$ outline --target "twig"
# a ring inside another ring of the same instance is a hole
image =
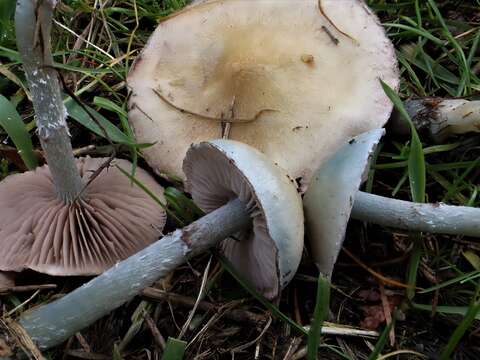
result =
[[[386,294],[385,289],[383,282],[379,281],[380,296],[381,300],[385,318],[386,322],[386,325],[389,326],[392,322],[392,314],[390,309],[390,305]],[[394,346],[395,342],[395,330],[394,326],[392,326],[389,333],[390,346]]]
[[[212,256],[210,256],[209,260],[203,274],[202,280],[199,292],[197,298],[193,307],[189,314],[189,315],[183,326],[179,335],[178,336],[178,340],[182,339],[188,329],[189,326],[193,318],[200,301],[204,298],[205,293],[205,289],[207,282],[210,267],[212,258]]]
[[[342,250],[351,258],[364,269],[371,274],[376,278],[382,281],[387,284],[399,287],[406,288],[411,288],[411,286],[392,279],[390,279],[379,273],[375,271],[362,262],[361,260],[354,255],[347,249],[344,247],[342,247]]]
[[[4,328],[12,337],[14,341],[16,346],[20,347],[24,353],[32,355],[35,360],[46,360],[34,342],[24,328],[14,321],[10,319],[5,319],[7,320],[0,319],[0,326]]]
[[[16,286],[5,288],[0,288],[0,296],[2,296],[13,293],[17,293],[28,292],[36,290],[54,289],[58,286],[55,284],[45,284],[41,285],[34,285]]]
[[[269,316],[267,323],[257,337],[251,341],[241,345],[234,348],[229,351],[232,355],[232,357],[234,357],[234,353],[242,351],[253,345],[261,340],[264,335],[269,328],[272,322],[272,318],[270,317]]]
[[[164,338],[161,334],[158,328],[153,320],[147,312],[145,312],[144,316],[145,322],[150,331],[157,346],[163,351],[165,350],[166,343]]]
[[[180,295],[149,287],[140,292],[142,296],[150,300],[159,301],[169,301],[177,305],[191,308],[195,303],[195,299],[181,295]],[[255,324],[262,322],[267,319],[263,316],[246,310],[232,309],[224,315],[226,318],[240,323],[245,322]],[[222,306],[212,304],[212,303],[205,301],[200,301],[198,304],[198,308],[203,311],[209,311],[216,312]]]
[[[53,22],[58,26],[75,36],[75,37],[81,41],[82,41],[91,46],[106,56],[111,60],[115,59],[114,57],[107,52],[97,46],[85,38],[75,32],[66,26],[54,19],[53,18]]]
[[[7,317],[10,316],[23,307],[35,298],[40,292],[40,290],[36,290],[29,298],[22,303],[18,305],[7,313],[6,315]]]

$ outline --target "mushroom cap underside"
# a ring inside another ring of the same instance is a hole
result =
[[[57,198],[48,165],[35,170],[7,177],[0,184],[0,271],[20,271],[26,268],[53,275],[88,275],[99,274],[120,260],[125,258],[150,244],[160,236],[166,220],[165,212],[155,201],[114,166],[107,167],[89,184],[82,197],[70,204],[66,204]],[[76,160],[82,179],[87,182],[91,174],[109,159],[84,157]],[[159,198],[163,200],[163,188],[145,171],[137,167],[135,177]],[[114,163],[127,172],[131,170],[132,164],[127,160],[115,159]]]
[[[191,143],[222,137],[222,122],[231,122],[229,138],[246,143],[260,150],[295,178],[303,177],[306,183],[316,168],[348,139],[370,129],[382,127],[388,118],[392,108],[379,83],[380,78],[394,88],[398,86],[398,71],[393,47],[377,19],[362,1],[310,0],[300,1],[256,1],[214,0],[196,4],[160,23],[129,74],[128,84],[131,89],[129,118],[139,142],[156,143],[153,147],[144,150],[148,162],[159,173],[184,177],[181,167],[183,155]]]
[[[300,262],[303,246],[304,225],[301,199],[293,182],[284,170],[274,164],[257,150],[245,144],[230,140],[215,140],[191,146],[187,154],[183,167],[187,178],[186,187],[199,207],[206,212],[210,212],[224,205],[237,197],[245,206],[252,219],[252,227],[222,242],[222,250],[236,268],[262,293],[269,298],[275,298],[280,291],[292,278]]]

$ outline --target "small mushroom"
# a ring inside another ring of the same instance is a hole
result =
[[[129,119],[139,142],[156,143],[153,147],[144,150],[148,162],[159,173],[183,178],[182,157],[191,143],[217,138],[226,137],[246,143],[260,150],[286,170],[294,178],[303,178],[303,183],[307,184],[312,172],[349,138],[369,129],[382,127],[390,115],[392,104],[385,95],[379,83],[379,77],[394,88],[398,87],[398,71],[393,47],[375,16],[362,1],[313,0],[293,1],[264,0],[260,1],[209,0],[198,2],[161,22],[132,68],[128,78],[131,95],[129,105]]]
[[[35,170],[9,176],[0,183],[0,271],[18,271],[29,269],[53,275],[92,275],[101,273],[121,259],[125,258],[150,244],[160,236],[166,219],[165,212],[154,200],[114,166],[109,167],[100,173],[78,200],[68,203],[59,199],[54,187],[50,170],[46,165]],[[91,175],[109,159],[87,157],[76,160],[77,167],[83,182],[86,183]],[[163,189],[146,171],[136,168],[136,179],[143,184],[159,198],[163,200]],[[126,171],[130,171],[132,165],[129,161],[116,159],[114,163]]]
[[[175,231],[116,265],[94,279],[60,299],[21,315],[20,324],[41,349],[47,349],[60,343],[133,297],[143,289],[170,272],[189,258],[215,245],[226,238],[234,236],[237,240],[227,239],[224,249],[240,271],[254,281],[259,290],[269,297],[277,296],[279,292],[293,276],[300,261],[303,245],[303,213],[300,196],[294,184],[288,177],[285,171],[270,162],[263,154],[247,145],[228,140],[216,140],[193,146],[188,152],[185,162],[188,186],[197,202],[209,213],[186,227]]]
[[[405,101],[405,107],[411,118],[415,126],[419,130],[426,130],[434,141],[440,143],[449,137],[456,134],[462,134],[470,132],[480,132],[480,100],[472,101],[462,99],[424,98],[420,99],[410,99]],[[408,125],[398,112],[394,111],[390,122],[393,130],[402,133],[410,133]]]
[[[457,234],[480,237],[480,209],[471,207],[416,203],[384,197],[359,191],[359,187],[365,181],[371,156],[384,132],[383,129],[377,129],[357,136],[341,148],[336,154],[325,162],[316,172],[304,197],[304,204],[307,238],[309,239],[313,258],[322,274],[328,277],[332,275],[334,265],[343,242],[346,228],[349,218],[370,222],[384,226],[392,227],[412,231],[421,231],[434,233]]]
[[[208,213],[224,205],[235,198],[241,199],[252,219],[253,227],[245,229],[222,243],[222,250],[236,268],[267,298],[274,298],[291,279],[295,273],[301,259],[304,229],[302,203],[293,183],[284,170],[275,165],[260,152],[240,142],[219,139],[201,143],[190,148],[184,161],[183,169],[187,177],[186,188],[192,195],[194,201],[201,209]]]

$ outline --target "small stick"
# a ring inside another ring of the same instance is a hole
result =
[[[194,306],[196,300],[189,297],[149,287],[141,291],[141,296],[149,300],[158,301],[169,301],[174,304],[185,307],[190,308]],[[266,317],[246,310],[232,309],[223,315],[229,319],[238,322],[246,322],[256,324],[264,321]],[[199,301],[198,308],[203,311],[210,311],[215,312],[218,310],[219,306],[206,301]]]
[[[0,296],[9,295],[7,294],[16,293],[28,292],[32,291],[50,289],[54,289],[58,286],[55,284],[44,284],[42,285],[34,285],[16,286],[4,288],[0,288]]]
[[[196,310],[198,307],[200,301],[204,298],[205,294],[205,290],[207,282],[210,267],[212,258],[210,255],[210,258],[204,271],[200,288],[197,298],[190,312],[188,317],[183,326],[180,333],[177,338],[177,339],[181,340],[187,331],[195,314]]]
[[[157,346],[163,351],[165,350],[166,343],[164,337],[162,336],[155,323],[148,313],[145,313],[144,316],[145,322],[151,333]]]
[[[379,333],[375,331],[366,330],[346,327],[329,325],[325,325],[327,326],[322,326],[321,333],[323,335],[347,336],[358,337],[362,337],[377,338],[379,335]],[[310,326],[304,326],[305,331],[310,331]]]

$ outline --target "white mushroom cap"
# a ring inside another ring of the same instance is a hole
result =
[[[158,239],[165,223],[166,217],[164,210],[148,195],[115,167],[106,168],[89,184],[82,198],[67,205],[56,196],[50,171],[47,165],[35,170],[7,177],[0,184],[0,271],[20,271],[26,268],[53,275],[88,275],[99,274],[120,260],[133,254]],[[76,160],[80,174],[85,181],[108,159],[85,157]],[[163,188],[144,170],[137,168],[135,177],[159,198],[163,200]],[[118,159],[114,162],[127,172],[131,170],[132,163]]]
[[[380,140],[384,133],[384,129],[375,129],[359,135],[345,144],[315,172],[309,187],[303,199],[306,222],[306,230],[313,258],[321,273],[330,278],[333,272],[335,262],[342,247],[348,222],[356,194],[367,177],[371,158]]]
[[[253,221],[252,228],[222,243],[223,251],[237,269],[268,298],[275,298],[280,291],[293,277],[300,262],[303,248],[304,226],[302,203],[296,187],[284,170],[274,164],[257,150],[245,144],[230,140],[214,140],[194,145],[188,150],[183,166],[187,178],[186,187],[199,207],[206,212],[210,212],[224,205],[231,200],[237,198],[243,202]]]
[[[191,143],[222,137],[222,119],[232,123],[229,137],[256,147],[281,166],[294,178],[303,177],[306,182],[313,171],[349,138],[370,129],[382,127],[387,120],[392,108],[379,83],[380,78],[394,88],[398,86],[398,70],[393,47],[377,19],[361,0],[301,0],[265,0],[259,1],[212,0],[197,3],[161,22],[136,62],[128,78],[128,84],[131,90],[129,118],[139,142],[157,143],[144,151],[148,162],[160,173],[183,177],[181,166],[182,156]]]

